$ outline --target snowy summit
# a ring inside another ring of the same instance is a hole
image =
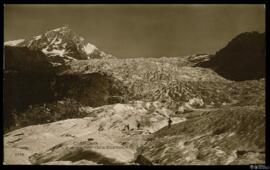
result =
[[[48,58],[51,63],[56,66],[75,60],[82,60],[91,59],[98,58],[96,59],[106,58],[110,58],[113,56],[100,50],[94,45],[90,43],[86,42],[84,38],[72,32],[70,28],[66,26],[58,28],[46,32],[28,39],[22,39],[4,42],[4,46],[10,46],[27,47],[32,50],[39,50],[43,52]]]

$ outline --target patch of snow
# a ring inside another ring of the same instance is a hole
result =
[[[57,37],[56,35],[52,41],[51,41],[49,45],[53,44],[56,40],[57,38]]]
[[[54,49],[51,51],[47,51],[46,49],[46,54],[49,54],[51,56],[59,55],[59,56],[63,57],[65,53],[65,49],[61,50]],[[42,49],[43,53],[45,50],[43,51]]]
[[[156,101],[152,103],[155,108],[157,108],[161,107],[161,103],[157,101]]]
[[[65,55],[64,57],[64,61],[65,59],[72,60],[78,60],[74,58],[67,55]]]
[[[235,134],[235,132],[233,132],[229,134],[228,137],[234,136]]]
[[[26,40],[22,39],[19,39],[17,40],[10,41],[4,42],[5,47],[6,46],[15,46],[19,44],[20,43],[24,42]]]
[[[185,111],[185,110],[184,106],[180,106],[177,111],[179,112],[177,113],[184,113]]]
[[[55,67],[56,66],[58,66],[63,65],[61,63],[53,62],[50,63]]]
[[[47,47],[41,50],[44,54],[47,54],[48,53],[47,48],[48,50],[48,45]]]
[[[145,127],[144,129],[149,132],[152,133],[156,132],[161,129],[167,126],[168,126],[167,120],[162,119],[157,122],[153,122],[152,121],[151,126]]]
[[[204,103],[202,99],[198,98],[192,98],[192,100],[191,98],[187,104],[191,106],[196,108],[201,107],[205,106],[204,105]]]
[[[58,39],[58,41],[57,41],[53,44],[57,45],[61,43],[62,41],[62,39]]]
[[[171,112],[167,109],[163,108],[162,107],[159,111],[160,114],[168,118],[169,118],[169,112]]]
[[[83,49],[87,55],[88,55],[94,52],[97,48],[97,47],[89,43],[83,47]]]
[[[53,30],[50,31],[59,31],[64,27],[59,27],[61,28],[57,28]]]
[[[48,51],[48,45],[46,48],[42,49],[42,52],[48,56],[48,57],[57,56],[64,57],[62,58],[66,61],[65,62],[73,60],[77,60],[76,59],[67,55],[66,56],[67,52],[66,53],[65,49],[60,50],[56,49],[51,50],[53,51]]]
[[[83,37],[79,37],[80,41],[84,41],[84,38]]]
[[[62,101],[58,101],[59,104],[64,104],[66,102]]]
[[[122,112],[128,109],[127,106],[126,106],[122,104],[117,104],[114,106],[114,110],[119,113],[120,112]]]
[[[34,36],[35,40],[37,40],[41,39],[41,35],[36,36],[35,37]]]
[[[204,55],[200,55],[194,56],[199,59],[204,58],[210,56],[206,54],[202,54]]]
[[[85,107],[80,107],[79,110],[81,112],[91,113],[93,111],[93,107],[87,106]]]
[[[101,55],[102,56],[106,56],[106,53],[102,51],[101,52],[100,56]]]
[[[237,156],[233,154],[231,155],[227,158],[227,160],[224,165],[227,165],[231,163],[238,158],[237,157]]]
[[[30,47],[34,41],[32,39],[28,44],[27,46]]]
[[[183,122],[184,122],[188,119],[184,118],[174,117],[172,119],[171,117],[172,123],[172,125],[175,124]]]

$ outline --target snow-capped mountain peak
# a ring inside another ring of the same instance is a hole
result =
[[[23,39],[5,42],[4,45],[7,46],[14,46],[27,47],[32,50],[39,50],[48,56],[49,62],[50,60],[52,64],[57,65],[72,61],[73,60],[80,60],[96,58],[110,58],[113,56],[100,50],[94,45],[88,42],[86,42],[84,38],[72,32],[72,30],[67,26],[63,26],[65,27],[60,27],[46,32],[28,39]]]

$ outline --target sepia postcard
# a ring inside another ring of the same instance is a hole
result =
[[[3,56],[4,84],[3,95],[4,105],[3,164],[8,165],[252,165],[250,169],[257,169],[256,165],[265,165],[266,154],[265,147],[265,64],[266,53],[265,36],[265,4],[260,4],[4,4],[4,51]]]

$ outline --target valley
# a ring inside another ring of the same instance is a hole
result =
[[[263,164],[265,160],[265,77],[264,70],[251,66],[256,61],[263,63],[266,54],[255,52],[259,48],[248,49],[260,57],[253,56],[252,61],[242,65],[240,70],[234,70],[233,75],[226,70],[231,65],[223,61],[224,56],[230,56],[230,52],[218,53],[217,57],[206,54],[202,54],[174,57],[150,58],[127,58],[121,59],[100,51],[86,49],[93,45],[85,42],[68,28],[65,27],[53,30],[34,38],[12,42],[5,43],[5,47],[4,114],[5,123],[4,144],[4,164],[80,165],[177,165],[226,165]],[[257,73],[250,76],[241,73],[247,69]],[[67,52],[54,54],[46,52],[50,47],[55,52],[61,50]],[[256,44],[257,39],[253,37],[250,41]],[[240,63],[240,59],[234,61],[236,65]],[[246,41],[240,42],[243,47]],[[66,53],[75,50],[75,53]],[[255,36],[262,36],[257,34],[251,34]],[[251,38],[248,33],[247,39]]]

